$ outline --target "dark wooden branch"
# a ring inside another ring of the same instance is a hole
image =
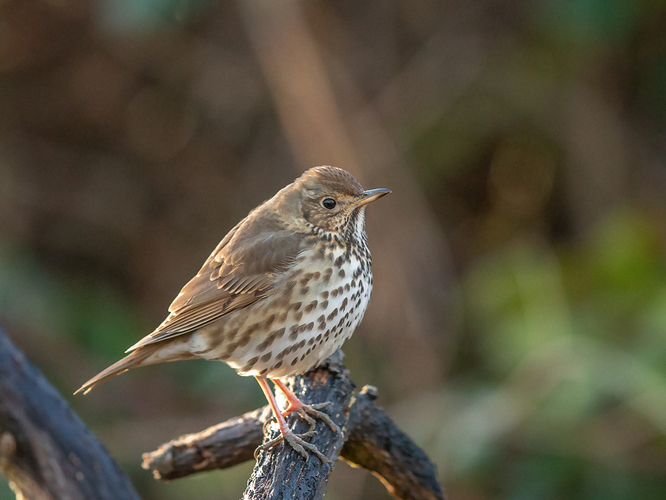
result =
[[[0,330],[0,470],[9,480],[16,494],[32,500],[113,500],[122,499],[131,500],[139,498],[129,481],[98,440],[72,411],[68,404],[6,336]]]
[[[357,401],[351,408],[350,422],[354,423],[341,454],[342,458],[349,463],[369,470],[381,480],[387,488],[396,498],[416,500],[434,500],[443,498],[443,492],[437,480],[435,467],[424,452],[405,434],[397,426],[374,402],[377,397],[376,389],[371,386],[365,386],[357,397]]]
[[[263,441],[263,426],[271,414],[270,406],[266,406],[194,434],[183,436],[161,446],[155,451],[143,455],[143,468],[152,470],[155,477],[159,479],[170,480],[186,476],[196,472],[227,468],[254,458],[254,451]]]
[[[330,401],[334,404],[325,410],[344,431],[344,438],[337,437],[323,421],[317,424],[317,435],[310,439],[333,462],[339,456],[349,463],[366,468],[378,476],[396,498],[414,500],[434,500],[443,498],[442,490],[437,481],[435,468],[423,451],[393,423],[375,403],[377,389],[367,386],[357,393],[342,360],[342,353],[337,353],[319,368],[303,376],[296,377],[289,386],[303,400],[312,403]],[[252,458],[254,449],[264,441],[277,436],[276,425],[271,425],[265,439],[261,429],[270,415],[269,407],[265,407],[197,433],[185,436],[165,444],[153,452],[144,454],[144,468],[153,470],[155,477],[167,480],[186,476],[200,471],[228,467]],[[244,499],[317,499],[322,498],[332,466],[322,464],[314,455],[306,462],[290,447],[279,445],[268,453],[261,453],[245,492]],[[309,426],[295,415],[288,420],[294,432],[306,432]]]

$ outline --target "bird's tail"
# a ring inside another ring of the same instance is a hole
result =
[[[123,358],[107,368],[83,384],[74,394],[82,393],[87,394],[94,387],[98,384],[106,380],[122,373],[130,369],[151,364],[162,361],[170,361],[167,359],[153,360],[149,359],[153,354],[163,346],[158,344],[145,346],[132,352]]]

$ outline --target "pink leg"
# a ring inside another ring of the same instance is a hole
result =
[[[262,389],[267,399],[280,428],[280,436],[258,447],[255,453],[255,459],[259,451],[265,451],[273,447],[283,440],[304,457],[307,462],[308,458],[308,451],[315,454],[319,458],[322,463],[330,463],[330,460],[324,455],[313,445],[303,440],[302,437],[310,437],[315,434],[313,429],[306,433],[301,435],[294,434],[288,427],[284,417],[278,406],[273,393],[269,385],[266,377],[255,377]]]
[[[282,435],[284,435],[291,432],[288,427],[282,412],[280,410],[276,400],[266,378],[264,377],[255,377],[263,391],[267,399],[275,417],[278,423]]]
[[[289,404],[286,410],[282,413],[285,417],[305,406],[307,406],[291,391],[290,391],[282,381],[278,379],[271,379],[272,382],[282,391],[286,398]]]
[[[289,404],[288,408],[281,414],[285,417],[294,412],[297,413],[311,425],[312,430],[316,423],[309,415],[311,415],[324,421],[335,433],[342,434],[341,430],[330,418],[326,413],[317,411],[331,404],[329,402],[325,403],[309,405],[304,403],[279,379],[270,379],[284,394]]]

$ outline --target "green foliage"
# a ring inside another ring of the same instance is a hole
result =
[[[666,451],[664,437],[666,430],[666,301],[666,268],[660,243],[651,220],[635,212],[610,213],[591,239],[582,245],[568,245],[555,249],[541,241],[521,240],[476,261],[464,278],[468,325],[479,353],[480,364],[466,368],[468,374],[486,373],[483,379],[443,392],[444,406],[456,407],[440,427],[442,459],[446,470],[462,477],[475,473],[483,484],[496,484],[502,498],[518,499],[537,498],[661,498],[666,488],[659,472],[639,469],[638,464],[662,459]]]
[[[76,342],[96,356],[109,360],[116,357],[135,341],[141,328],[137,313],[129,303],[118,291],[100,281],[73,280],[58,276],[24,250],[5,245],[0,247],[0,299],[3,320],[21,329],[28,329],[49,337]]]

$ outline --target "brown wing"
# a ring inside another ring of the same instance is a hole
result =
[[[272,291],[274,283],[293,265],[300,251],[303,237],[297,233],[272,228],[267,224],[248,217],[229,232],[206,261],[198,274],[187,283],[169,307],[170,314],[155,331],[130,348],[127,352],[132,351],[140,347],[194,331],[230,312],[246,306],[269,295]]]

